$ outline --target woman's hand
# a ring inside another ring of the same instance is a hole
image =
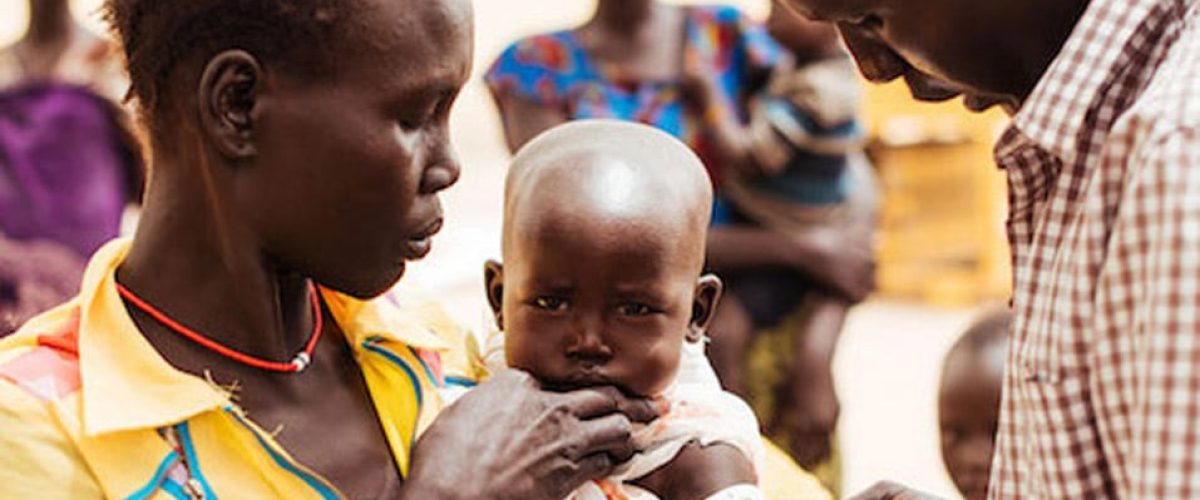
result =
[[[611,387],[587,389],[566,393],[547,392],[531,375],[513,369],[472,390],[458,402],[445,410],[418,442],[413,454],[413,465],[405,486],[406,498],[471,499],[475,498],[560,500],[586,482],[608,476],[617,465],[629,459],[635,451],[631,440],[633,423],[653,421],[659,413],[650,401],[630,399]]]

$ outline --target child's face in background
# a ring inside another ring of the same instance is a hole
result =
[[[997,430],[1003,373],[1004,353],[1003,348],[954,350],[947,359],[939,396],[939,422],[943,460],[954,482],[964,496],[969,500],[986,498],[995,435]]]
[[[720,290],[719,281],[712,277],[703,278],[698,288],[696,257],[687,249],[698,246],[663,234],[658,221],[630,219],[615,221],[582,220],[588,216],[563,217],[533,230],[514,235],[502,270],[496,265],[488,270],[489,292],[495,297],[497,284],[502,286],[499,317],[506,335],[506,355],[509,366],[527,371],[549,386],[562,389],[612,384],[633,395],[653,396],[662,392],[672,381],[678,369],[684,336],[701,334],[692,321],[694,300],[698,293],[714,301]]]

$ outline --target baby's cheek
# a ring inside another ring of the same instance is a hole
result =
[[[628,385],[631,390],[641,396],[655,396],[663,392],[674,380],[680,364],[680,351],[679,347],[663,346],[657,348],[645,350],[635,366],[630,367],[632,381]]]
[[[545,361],[548,357],[539,352],[539,344],[532,338],[512,333],[507,333],[505,341],[505,352],[506,362],[509,367],[525,371],[539,378],[546,373]]]

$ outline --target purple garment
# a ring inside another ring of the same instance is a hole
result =
[[[0,232],[15,240],[48,240],[64,245],[82,256],[89,255],[106,241],[118,235],[122,213],[126,204],[136,196],[140,180],[140,162],[118,117],[119,110],[107,101],[82,87],[58,83],[33,83],[0,92]]]
[[[67,300],[78,292],[80,281],[84,272],[84,262],[69,249],[55,243],[37,241],[21,242],[7,240],[0,233],[0,338],[12,333],[23,323],[34,316]]]

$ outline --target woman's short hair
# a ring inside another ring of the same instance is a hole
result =
[[[342,41],[342,35],[351,32],[346,22],[359,0],[106,0],[104,9],[106,17],[123,48],[131,82],[130,97],[136,98],[150,125],[162,117],[164,99],[169,91],[168,87],[181,62],[194,59],[205,61],[224,50],[242,49],[256,56],[266,66],[272,65],[307,76],[315,77],[332,68],[331,48]]]

